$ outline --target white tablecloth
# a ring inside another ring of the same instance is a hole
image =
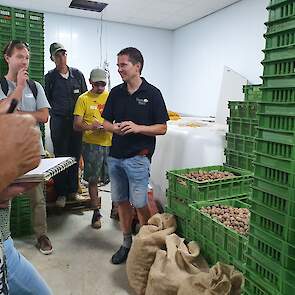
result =
[[[163,206],[166,200],[165,193],[168,183],[166,179],[166,171],[176,169],[189,168],[216,165],[222,165],[224,161],[224,147],[225,141],[226,125],[220,125],[215,123],[205,122],[201,122],[196,119],[190,118],[186,118],[176,121],[169,121],[166,135],[157,137],[156,149],[152,161],[150,182],[153,188],[153,193],[156,200],[160,201]],[[190,127],[184,127],[188,123],[199,123],[204,125],[196,128]]]

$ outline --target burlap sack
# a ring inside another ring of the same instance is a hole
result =
[[[182,281],[192,275],[201,272],[198,268],[191,263],[200,255],[200,248],[196,242],[191,242],[186,246],[183,239],[174,234],[171,235],[167,236],[166,241],[167,252],[163,250],[158,250],[154,263],[151,268],[149,275],[148,282],[145,295],[176,295]]]
[[[237,295],[241,294],[241,287],[243,283],[243,276],[240,272],[236,271],[233,266],[227,265],[220,263],[218,263],[210,269],[208,273],[204,272],[200,272],[199,274],[192,276],[183,281],[178,291],[177,295]]]
[[[161,214],[157,214],[151,217],[148,222],[148,225],[141,227],[139,232],[136,236],[134,240],[127,259],[126,266],[127,274],[130,286],[135,290],[136,294],[140,295],[144,295],[147,283],[149,272],[152,265],[155,259],[157,251],[160,249],[165,248],[165,242],[166,236],[170,234],[175,232],[176,228],[176,221],[173,215],[166,213]]]

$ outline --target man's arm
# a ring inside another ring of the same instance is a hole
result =
[[[93,130],[102,129],[102,125],[97,121],[95,121],[90,125],[88,124],[84,121],[82,116],[76,115],[74,117],[74,121],[73,126],[74,130],[79,131],[84,131]]]
[[[152,136],[163,135],[166,133],[167,129],[167,125],[165,124],[156,124],[148,126],[146,125],[140,125],[136,124],[131,121],[125,121],[127,122],[122,122],[120,125],[120,129],[123,134],[125,135],[133,133],[134,134],[142,134],[148,136]]]
[[[38,110],[33,112],[18,111],[19,114],[29,114],[33,116],[37,122],[38,123],[44,123],[48,122],[49,113],[48,108],[42,108]]]

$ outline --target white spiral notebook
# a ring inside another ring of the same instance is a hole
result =
[[[59,157],[55,158],[51,158],[41,159],[41,161],[38,167],[28,172],[14,181],[14,183],[29,182],[40,182],[49,180],[51,178],[76,163],[76,162],[75,158],[69,157]]]

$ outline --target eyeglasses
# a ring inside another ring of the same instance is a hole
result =
[[[17,48],[17,45],[24,45],[29,51],[29,44],[23,41],[19,40],[11,40],[6,46],[3,53],[6,54],[8,53],[10,55],[12,51],[16,46]]]

